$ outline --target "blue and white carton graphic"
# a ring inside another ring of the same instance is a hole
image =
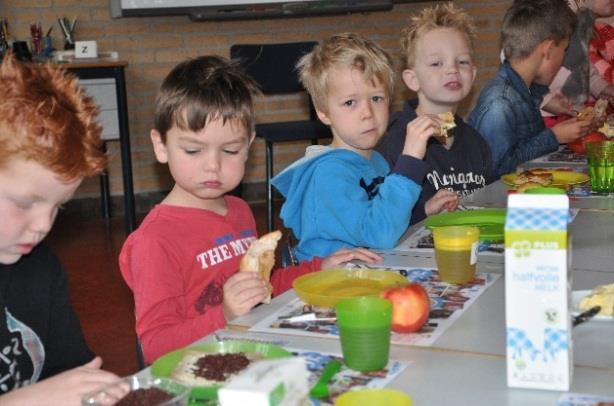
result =
[[[505,281],[507,382],[509,387],[530,388],[568,391],[570,387],[573,371],[571,328],[571,318],[569,309],[571,280],[569,272],[571,260],[570,249],[571,240],[568,235],[569,201],[566,195],[513,194],[509,196],[505,228]]]

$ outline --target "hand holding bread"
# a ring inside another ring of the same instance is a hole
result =
[[[445,128],[445,134],[451,128],[448,121],[447,125],[443,119],[436,115],[425,114],[419,116],[407,124],[405,144],[403,150],[403,154],[419,159],[423,159],[426,153],[426,149],[429,138],[433,137],[445,143],[446,137],[442,138],[443,129]]]
[[[281,237],[281,232],[277,231],[265,235],[257,240],[253,241],[241,260],[239,272],[235,273],[223,285],[224,315],[227,320],[246,314],[256,305],[261,302],[268,303],[271,297],[272,287],[269,281],[271,271],[275,263],[274,252],[278,241]]]
[[[266,283],[269,291],[269,295],[262,303],[270,303],[272,290],[272,287],[269,281],[272,270],[275,264],[275,252],[278,242],[281,238],[282,234],[278,229],[265,235],[254,241],[250,246],[240,262],[240,272],[256,272],[262,280]]]
[[[600,97],[596,102],[594,106],[587,106],[577,114],[576,118],[579,120],[589,122],[591,125],[591,129],[595,129],[601,127],[606,120],[607,114],[607,109],[609,105],[609,99],[604,97]]]

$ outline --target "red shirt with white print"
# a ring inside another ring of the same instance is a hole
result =
[[[153,208],[136,231],[131,234],[124,244],[119,259],[121,273],[134,294],[137,334],[140,338],[146,362],[150,363],[165,353],[187,345],[216,330],[225,326],[226,322],[223,312],[223,285],[239,268],[240,261],[249,246],[257,237],[256,224],[251,210],[244,200],[231,196],[225,196],[229,211],[223,216],[207,210],[160,204]],[[290,288],[294,279],[298,276],[321,269],[322,260],[316,257],[313,261],[273,272],[271,280],[274,296]]]

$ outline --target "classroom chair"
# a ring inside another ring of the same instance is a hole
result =
[[[244,68],[258,83],[264,95],[275,95],[305,92],[305,90],[299,82],[295,66],[298,60],[318,43],[316,41],[303,42],[268,44],[237,44],[232,46],[230,50],[231,59],[238,61]],[[313,144],[317,144],[319,139],[332,137],[329,128],[318,120],[311,99],[307,97],[309,105],[309,119],[303,120],[256,124],[256,136],[265,140],[266,152],[267,228],[269,232],[273,230],[273,220],[274,206],[271,179],[273,175],[273,145],[278,142],[285,142],[307,140],[311,140]]]

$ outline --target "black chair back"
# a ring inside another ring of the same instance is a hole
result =
[[[231,46],[230,53],[231,59],[237,61],[259,85],[264,95],[276,95],[306,92],[299,80],[296,65],[300,58],[312,50],[318,42],[312,41],[303,42],[268,44],[239,44]],[[315,145],[321,139],[331,137],[330,129],[319,120],[310,97],[306,97],[309,113],[309,119],[305,120],[260,123],[256,125],[256,136],[264,139],[266,150],[267,230],[272,231],[274,210],[273,193],[271,182],[273,175],[273,143],[309,140]]]
[[[259,84],[264,95],[296,93],[304,90],[297,77],[296,64],[301,57],[312,50],[318,42],[312,41],[301,42],[274,44],[243,44],[233,45],[230,50],[231,59],[238,60],[250,76],[252,76]]]

